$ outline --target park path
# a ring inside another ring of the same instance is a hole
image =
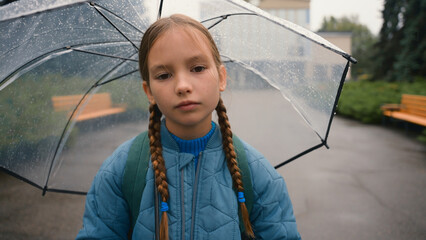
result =
[[[337,117],[334,121],[329,138],[330,149],[319,149],[279,169],[287,183],[293,204],[299,230],[304,239],[343,239],[347,240],[358,239],[426,239],[426,147],[403,132],[389,127],[366,125],[350,120]],[[84,210],[85,196],[49,193],[42,198],[41,191],[0,171],[0,239],[39,239],[48,240],[73,239],[81,226],[81,221]]]
[[[292,199],[299,230],[304,239],[343,239],[347,240],[358,239],[426,239],[426,145],[421,143],[409,136],[403,131],[389,127],[366,125],[350,120],[339,118],[335,118],[328,142],[331,149],[321,149],[307,155],[278,170],[286,180]]]

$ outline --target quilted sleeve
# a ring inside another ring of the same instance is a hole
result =
[[[301,239],[300,235],[298,231],[291,201],[287,189],[286,185],[284,180],[263,156],[251,147],[247,146],[248,159],[252,177],[254,199],[253,208],[251,212],[250,217],[256,239],[266,239],[270,240],[279,239]]]
[[[128,148],[126,142],[116,150],[104,163],[97,174],[87,195],[86,199],[85,210],[83,218],[83,226],[75,239],[127,239],[130,223],[129,208],[127,203],[124,198],[121,190],[122,178],[124,171]]]

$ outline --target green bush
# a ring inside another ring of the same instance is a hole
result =
[[[362,121],[364,123],[381,123],[382,115],[380,108],[383,104],[392,103],[400,103],[402,94],[407,94],[426,95],[426,78],[418,77],[413,83],[403,82],[393,82],[393,83],[382,81],[349,81],[345,83],[342,91],[337,110],[338,114]]]
[[[12,148],[21,148],[28,145],[33,149],[41,142],[49,139],[53,142],[58,141],[69,117],[67,112],[58,112],[53,109],[51,97],[56,96],[82,94],[86,92],[93,84],[90,79],[86,79],[80,76],[67,77],[60,74],[35,74],[29,73],[21,76],[5,88],[0,93],[0,122],[2,126],[0,129],[0,156],[4,157],[5,151],[12,152]],[[126,114],[138,112],[135,116],[145,116],[148,108],[148,103],[142,91],[142,83],[135,78],[128,77],[128,79],[115,81],[100,87],[97,92],[110,92],[113,105],[125,105],[127,110]],[[72,142],[74,136],[78,130],[75,125],[73,132],[68,140]]]
[[[60,91],[61,85],[55,83],[59,79],[59,75],[51,75],[41,79],[37,78],[33,75],[27,75],[19,78],[1,91],[0,98],[0,109],[2,113],[0,117],[0,121],[2,125],[0,129],[0,146],[10,146],[19,144],[23,139],[29,144],[35,144],[44,139],[52,135],[52,131],[48,131],[51,126],[55,126],[57,122],[63,122],[67,117],[65,113],[58,113],[50,114],[51,110],[50,98],[55,91]],[[45,88],[41,86],[45,84]]]

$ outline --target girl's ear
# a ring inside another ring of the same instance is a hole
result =
[[[227,74],[226,69],[224,65],[220,65],[219,70],[219,89],[222,93],[226,88],[227,84]]]
[[[143,89],[148,99],[151,104],[155,104],[155,101],[149,86],[146,81],[143,81]]]

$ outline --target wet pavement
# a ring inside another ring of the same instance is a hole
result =
[[[330,149],[319,149],[279,169],[287,183],[293,204],[299,230],[304,239],[419,239],[426,239],[426,146],[399,130],[391,127],[364,125],[354,121],[335,117],[328,141]],[[79,230],[84,209],[85,196],[54,193],[49,193],[43,197],[41,191],[0,171],[0,239],[73,239]]]
[[[328,142],[331,148],[318,150],[303,157],[278,170],[286,179],[293,203],[299,229],[304,239],[426,239],[426,146],[409,137],[402,131],[388,127],[365,125],[349,120],[337,118],[333,125]]]

